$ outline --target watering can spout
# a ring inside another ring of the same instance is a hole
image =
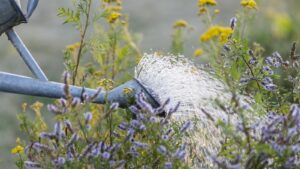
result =
[[[5,92],[19,94],[27,95],[44,97],[53,98],[65,98],[64,89],[65,84],[61,83],[45,81],[35,79],[23,76],[2,72],[0,72],[0,92]],[[97,96],[92,102],[100,104],[116,102],[119,102],[120,107],[125,108],[133,104],[134,104],[134,100],[132,96],[139,93],[144,93],[148,102],[154,107],[158,107],[159,104],[135,78],[123,84],[108,92],[102,91]],[[71,95],[74,97],[81,97],[83,91],[90,96],[97,94],[97,90],[75,86],[70,85],[69,87]],[[132,93],[128,94],[124,93],[124,88],[128,88],[132,89]]]

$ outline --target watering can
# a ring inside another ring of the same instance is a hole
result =
[[[61,98],[65,97],[63,88],[66,85],[62,83],[52,82],[48,81],[47,77],[18,35],[12,28],[22,23],[27,23],[30,17],[34,11],[38,3],[38,0],[28,0],[27,9],[27,14],[25,15],[22,11],[19,4],[14,0],[0,0],[0,35],[5,33],[35,77],[33,78],[4,72],[0,72],[0,92],[5,92],[19,94],[52,98]],[[132,104],[132,95],[140,93],[144,93],[147,101],[154,107],[159,107],[159,104],[136,78],[123,84],[108,92],[104,91],[100,92],[92,102],[103,104],[109,102],[118,102],[120,106],[124,108],[130,106]],[[81,97],[83,92],[91,96],[97,93],[97,90],[76,86],[69,85],[69,89],[73,97]],[[129,88],[133,91],[131,95],[126,94],[123,92],[125,88]]]

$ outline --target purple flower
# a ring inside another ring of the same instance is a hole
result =
[[[154,113],[154,111],[153,107],[149,103],[145,101],[145,98],[144,93],[141,93],[137,95],[137,97],[136,101],[138,105],[139,105],[141,109],[150,113]]]
[[[265,84],[267,85],[263,85],[264,89],[268,91],[272,91],[276,90],[277,86],[274,84]]]
[[[257,62],[256,58],[252,57],[251,58],[249,61],[249,64],[252,65],[256,64]]]
[[[85,114],[84,112],[85,124],[87,124],[91,121],[92,117],[92,113],[90,112],[86,112]]]
[[[172,169],[173,165],[172,162],[167,162],[164,164],[164,168],[167,169]]]
[[[115,102],[111,104],[110,108],[111,110],[115,110],[119,108],[119,103],[117,102]]]
[[[71,106],[74,107],[80,106],[78,105],[81,103],[81,99],[77,97],[74,97],[72,100]]]
[[[149,147],[149,145],[145,143],[138,142],[134,141],[136,142],[133,142],[133,145],[140,148],[145,149]]]
[[[58,157],[58,158],[52,161],[53,165],[58,166],[63,166],[64,165],[66,161],[64,157]]]
[[[106,152],[102,153],[102,158],[107,159],[111,158],[110,157],[110,153],[109,152]]]
[[[166,141],[169,140],[169,136],[167,135],[162,135],[161,139],[162,137],[162,140]]]
[[[236,27],[237,19],[236,17],[232,17],[230,20],[230,25],[231,29],[235,30],[233,29]]]
[[[90,143],[92,144],[88,144],[79,156],[79,159],[81,159],[85,158],[88,154],[89,153],[90,153],[93,148],[95,144],[96,143]]]
[[[163,155],[166,155],[167,153],[167,148],[165,146],[161,145],[159,145],[157,149],[157,151]]]
[[[60,122],[56,122],[54,126],[54,132],[56,136],[57,139],[60,140],[65,137],[65,134],[62,129],[62,124]]]
[[[41,150],[45,151],[49,151],[47,152],[51,151],[55,150],[54,149],[47,145],[36,142],[35,144],[34,142],[32,147],[36,150],[39,151],[43,151]]]
[[[268,58],[267,56],[265,60],[266,64],[271,65],[273,65],[274,61],[274,59],[272,57],[268,56]]]
[[[32,169],[41,168],[41,165],[38,163],[30,161],[25,161],[24,164],[26,168]]]
[[[71,137],[66,146],[68,147],[74,143],[74,142],[78,140],[78,136],[75,132]]]
[[[131,126],[135,128],[139,128],[141,124],[138,120],[131,120],[130,125],[131,123]]]
[[[182,126],[180,130],[180,134],[181,133],[185,132],[192,127],[192,122],[190,121],[186,121]]]
[[[62,98],[60,99],[59,100],[59,101],[62,107],[67,107],[67,100],[63,98]]]
[[[274,73],[272,69],[268,66],[263,66],[262,70],[263,72],[267,72],[269,75],[273,75]]]
[[[300,145],[298,142],[298,144],[291,146],[291,149],[294,154],[298,154],[296,153],[300,152]]]
[[[240,84],[243,85],[247,84],[253,79],[251,78],[241,78],[240,80]]]
[[[64,123],[64,124],[71,133],[75,132],[73,131],[71,122],[69,120],[65,120]]]
[[[124,122],[121,122],[118,126],[119,129],[126,131],[127,130],[129,126],[128,123]]]
[[[273,79],[270,77],[265,77],[263,78],[261,83],[264,85],[273,83]]]
[[[49,140],[54,139],[56,138],[56,135],[53,133],[49,133],[44,132],[40,133],[40,137],[44,139],[51,139]]]

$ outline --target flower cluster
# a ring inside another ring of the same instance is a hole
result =
[[[255,1],[256,0],[242,0],[240,3],[243,7],[251,9],[257,9],[257,5]]]
[[[200,40],[205,42],[206,41],[210,40],[216,37],[219,37],[219,41],[223,44],[227,42],[228,38],[230,37],[233,32],[233,31],[230,27],[216,26],[212,26],[210,27],[209,27],[207,31],[200,36]]]
[[[19,167],[25,166],[25,168],[77,168],[96,167],[103,166],[103,168],[114,168],[118,169],[125,168],[134,168],[138,166],[146,168],[178,168],[186,166],[187,146],[184,142],[184,139],[178,139],[179,136],[185,133],[190,129],[192,125],[190,121],[185,122],[182,126],[174,126],[170,121],[171,114],[177,111],[179,104],[175,107],[167,111],[165,117],[159,117],[165,110],[165,106],[169,103],[169,99],[159,107],[155,108],[146,101],[143,93],[136,95],[136,104],[129,107],[130,118],[121,115],[117,111],[124,112],[118,109],[119,103],[112,103],[106,112],[97,111],[102,114],[96,123],[91,123],[97,114],[90,112],[85,109],[91,102],[95,96],[89,96],[83,93],[82,100],[69,96],[68,99],[61,99],[55,104],[48,105],[48,110],[56,115],[56,121],[52,131],[43,131],[38,133],[38,138],[30,140],[26,147],[22,158],[18,160]],[[23,152],[23,147],[18,146],[11,151],[14,154]],[[65,91],[65,95],[69,95],[68,84],[64,87]]]
[[[300,160],[298,155],[300,151],[300,146],[298,142],[300,134],[300,110],[298,104],[291,104],[289,112],[285,115],[281,115],[277,113],[273,112],[268,113],[267,119],[260,124],[259,125],[255,124],[251,125],[248,129],[251,130],[250,138],[252,143],[252,147],[248,150],[237,150],[237,152],[232,151],[233,158],[213,157],[213,161],[220,167],[225,169],[234,168],[299,168]],[[243,133],[245,130],[241,129],[241,127],[237,127],[238,131]],[[248,153],[246,161],[241,158],[247,155],[243,153]]]

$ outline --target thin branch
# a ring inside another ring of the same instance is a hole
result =
[[[80,45],[77,55],[76,66],[72,80],[72,84],[74,85],[76,80],[76,77],[78,73],[78,70],[79,66],[82,53],[82,51],[84,46],[84,42],[86,35],[87,30],[89,25],[90,14],[92,1],[90,0],[89,1],[88,7],[86,15],[86,19],[83,31],[79,31],[81,32],[80,35]]]

